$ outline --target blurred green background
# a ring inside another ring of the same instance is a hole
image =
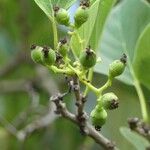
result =
[[[42,67],[31,62],[30,55],[30,45],[34,43],[41,45],[47,45],[52,46],[53,40],[51,25],[48,19],[38,7],[33,0],[0,0],[0,126],[0,150],[21,150],[19,149],[39,150],[99,150],[99,146],[90,139],[80,135],[79,130],[75,125],[62,118],[55,118],[45,127],[38,129],[27,137],[25,141],[18,140],[19,131],[24,131],[28,125],[49,113],[48,103],[49,97],[59,91],[63,92],[67,90],[65,79],[60,75],[56,76],[55,74],[49,72]],[[108,121],[102,129],[102,133],[107,137],[115,142],[121,150],[134,150],[135,148],[131,144],[126,141],[119,131],[119,128],[123,126],[127,126],[127,119],[130,117],[141,117],[140,107],[137,94],[133,86],[130,86],[115,80],[112,87],[107,91],[112,91],[117,94],[120,99],[120,108],[109,113]],[[88,101],[85,108],[85,109],[89,115],[95,104],[95,98],[93,94],[89,93]],[[94,76],[94,85],[102,85],[106,80],[106,76],[95,73]],[[75,111],[73,95],[69,95],[65,100],[70,110]],[[65,34],[64,28],[59,28],[60,37]],[[147,99],[149,95],[149,90],[143,87]]]

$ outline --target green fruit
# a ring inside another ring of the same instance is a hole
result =
[[[44,64],[49,65],[53,65],[55,63],[56,59],[56,55],[55,51],[49,48],[45,47],[44,47],[42,51],[42,60]]]
[[[121,60],[116,60],[113,62],[112,63],[111,65],[110,63],[109,72],[109,76],[113,78],[120,75],[124,72],[126,64],[127,58],[125,54],[123,54],[123,56],[119,59]]]
[[[75,27],[79,28],[79,27],[87,21],[89,16],[88,9],[88,8],[84,6],[80,6],[77,10],[74,17],[75,23]]]
[[[95,52],[91,49],[90,48],[86,48],[86,50],[81,52],[79,59],[82,66],[86,69],[88,69],[92,67],[96,64],[96,56]]]
[[[100,107],[96,106],[94,109],[94,111],[93,109],[90,115],[92,123],[98,131],[99,129],[100,131],[101,127],[105,124],[107,118],[107,114],[106,110],[102,107]]]
[[[68,46],[67,41],[68,40],[64,39],[60,41],[59,52],[63,57],[67,57],[66,56],[68,52]]]
[[[37,63],[42,63],[42,49],[44,48],[41,47],[32,45],[31,49],[32,49],[31,53],[31,57],[34,62]]]
[[[118,103],[119,105],[118,101],[118,97],[113,93],[107,93],[103,95],[99,101],[100,106],[101,105],[106,109],[110,110],[118,108]]]
[[[70,18],[68,13],[66,9],[65,11],[65,9],[56,7],[55,9],[54,7],[56,21],[60,24],[62,25],[69,26],[70,22]]]

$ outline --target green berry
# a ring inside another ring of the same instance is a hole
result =
[[[31,56],[32,60],[36,63],[41,63],[42,65],[42,50],[43,48],[39,46],[32,45],[31,48],[32,52],[31,50]]]
[[[96,64],[96,56],[95,52],[91,49],[89,48],[91,47],[87,48],[86,49],[86,50],[81,52],[79,59],[82,66],[86,69],[88,69],[92,67]]]
[[[69,49],[68,48],[67,40],[65,39],[64,39],[60,41],[59,49],[59,53],[64,57],[66,57],[67,54]]]
[[[75,27],[79,28],[79,27],[87,21],[89,16],[88,9],[86,6],[80,6],[77,10],[74,17],[75,23]]]
[[[55,7],[54,9],[56,21],[60,24],[62,25],[69,26],[70,22],[70,18],[68,13],[67,10],[63,9],[64,8]]]
[[[106,110],[102,107],[96,106],[94,109],[94,111],[93,109],[90,115],[91,119],[93,125],[95,126],[96,130],[100,130],[101,128],[105,123],[107,118],[107,114]]]
[[[118,97],[113,93],[107,93],[103,95],[99,101],[99,105],[100,104],[106,109],[110,110],[118,108],[118,103],[119,105],[118,101]]]
[[[55,63],[56,59],[56,55],[55,51],[50,48],[44,47],[42,51],[42,60],[44,64],[49,65],[53,65]]]
[[[109,76],[113,78],[120,75],[124,72],[126,64],[126,58],[127,60],[125,53],[120,60],[116,60],[110,64],[109,71]]]

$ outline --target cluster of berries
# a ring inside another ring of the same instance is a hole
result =
[[[107,118],[107,114],[106,110],[112,110],[118,108],[119,103],[118,98],[115,94],[111,92],[112,93],[107,93],[103,95],[98,98],[96,107],[95,107],[91,113],[91,118],[92,122],[95,127],[96,130],[100,130],[101,128],[105,123]],[[109,78],[112,79],[122,74],[125,68],[126,64],[126,62],[127,58],[125,54],[123,54],[122,58],[120,60],[116,60],[110,64],[109,71]]]
[[[96,54],[94,50],[92,50],[90,46],[81,51],[80,54],[79,58],[74,62],[73,63],[69,57],[69,55],[70,45],[66,38],[64,38],[58,42],[57,47],[54,51],[51,47],[44,47],[33,45],[32,46],[31,57],[34,62],[37,63],[47,66],[51,69],[52,69],[52,67],[59,72],[64,73],[64,69],[67,76],[72,71],[73,75],[77,75],[80,81],[82,82],[84,78],[87,82],[87,80],[86,76],[90,68],[94,67],[97,61],[97,59]],[[117,96],[113,93],[107,93],[103,95],[101,93],[98,97],[97,104],[96,106],[91,113],[91,120],[97,131],[98,130],[99,130],[106,121],[107,117],[107,111],[105,110],[110,110],[114,109],[118,107],[118,100]],[[89,12],[88,14],[90,4],[86,1],[82,1],[78,9],[76,10],[74,18],[74,28],[77,29],[81,27],[88,19],[89,15]],[[117,60],[116,60],[110,64],[109,69],[109,79],[113,80],[112,79],[122,74],[125,68],[126,64],[126,55],[124,54],[121,59]],[[54,14],[56,22],[61,25],[70,26],[70,18],[68,13],[65,9],[57,7],[54,7]],[[67,70],[69,73],[67,74]],[[68,70],[65,69],[67,68]],[[92,83],[87,83],[90,84]]]

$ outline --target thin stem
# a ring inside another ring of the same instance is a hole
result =
[[[99,90],[90,83],[83,79],[78,79],[83,83],[92,91],[97,95],[99,95]]]
[[[70,65],[68,65],[69,68],[76,73],[80,81],[85,84],[85,85],[89,87],[89,89],[93,91],[97,96],[98,94],[98,89],[95,87],[89,82],[87,82],[87,80],[82,77],[80,72],[75,69]]]
[[[74,33],[77,38],[78,39],[81,46],[81,50],[83,50],[84,49],[83,44],[84,40],[82,40],[80,36],[77,32],[78,31],[74,31]]]
[[[60,73],[69,75],[73,75],[75,73],[73,72],[69,69],[60,69],[55,66],[47,66],[49,69],[56,73]]]
[[[135,88],[137,92],[140,102],[141,109],[143,120],[146,122],[150,122],[148,115],[148,111],[146,103],[146,100],[143,93],[142,89],[138,80],[135,75],[134,80],[134,82]]]
[[[90,81],[91,83],[93,76],[93,68],[89,70],[88,77],[88,81]],[[89,91],[89,87],[87,85],[86,88],[84,92],[84,96],[86,96],[87,95]]]
[[[56,49],[57,48],[58,40],[57,27],[54,17],[53,19],[52,26],[53,30],[54,44],[54,49]]]
[[[136,76],[136,75],[133,69],[130,59],[128,61],[128,65],[130,69],[132,77],[133,77],[134,81],[134,85],[139,98],[140,104],[141,109],[142,117],[144,121],[149,123],[150,121],[148,115],[148,109],[146,104],[146,100],[143,92],[137,77]]]
[[[98,89],[99,93],[100,96],[104,90],[105,90],[112,85],[112,78],[108,77],[108,79],[106,83],[100,88]]]
[[[134,85],[136,90],[139,97],[139,98],[141,109],[143,120],[146,122],[150,122],[148,115],[148,109],[146,105],[146,100],[141,87],[137,77],[136,76],[136,75],[132,66],[132,61],[131,61],[129,56],[128,53],[125,39],[124,39],[122,27],[118,24],[119,33],[120,33],[122,40],[123,38],[122,44],[121,42],[123,49],[124,47],[124,51],[128,57],[128,63],[129,69],[133,78],[134,82]]]
[[[52,11],[52,17],[50,17],[50,19],[52,23],[53,34],[54,40],[54,49],[57,49],[58,42],[58,38],[57,27],[55,19],[55,16],[54,11]],[[51,10],[53,10],[53,9],[52,2],[51,5]]]

